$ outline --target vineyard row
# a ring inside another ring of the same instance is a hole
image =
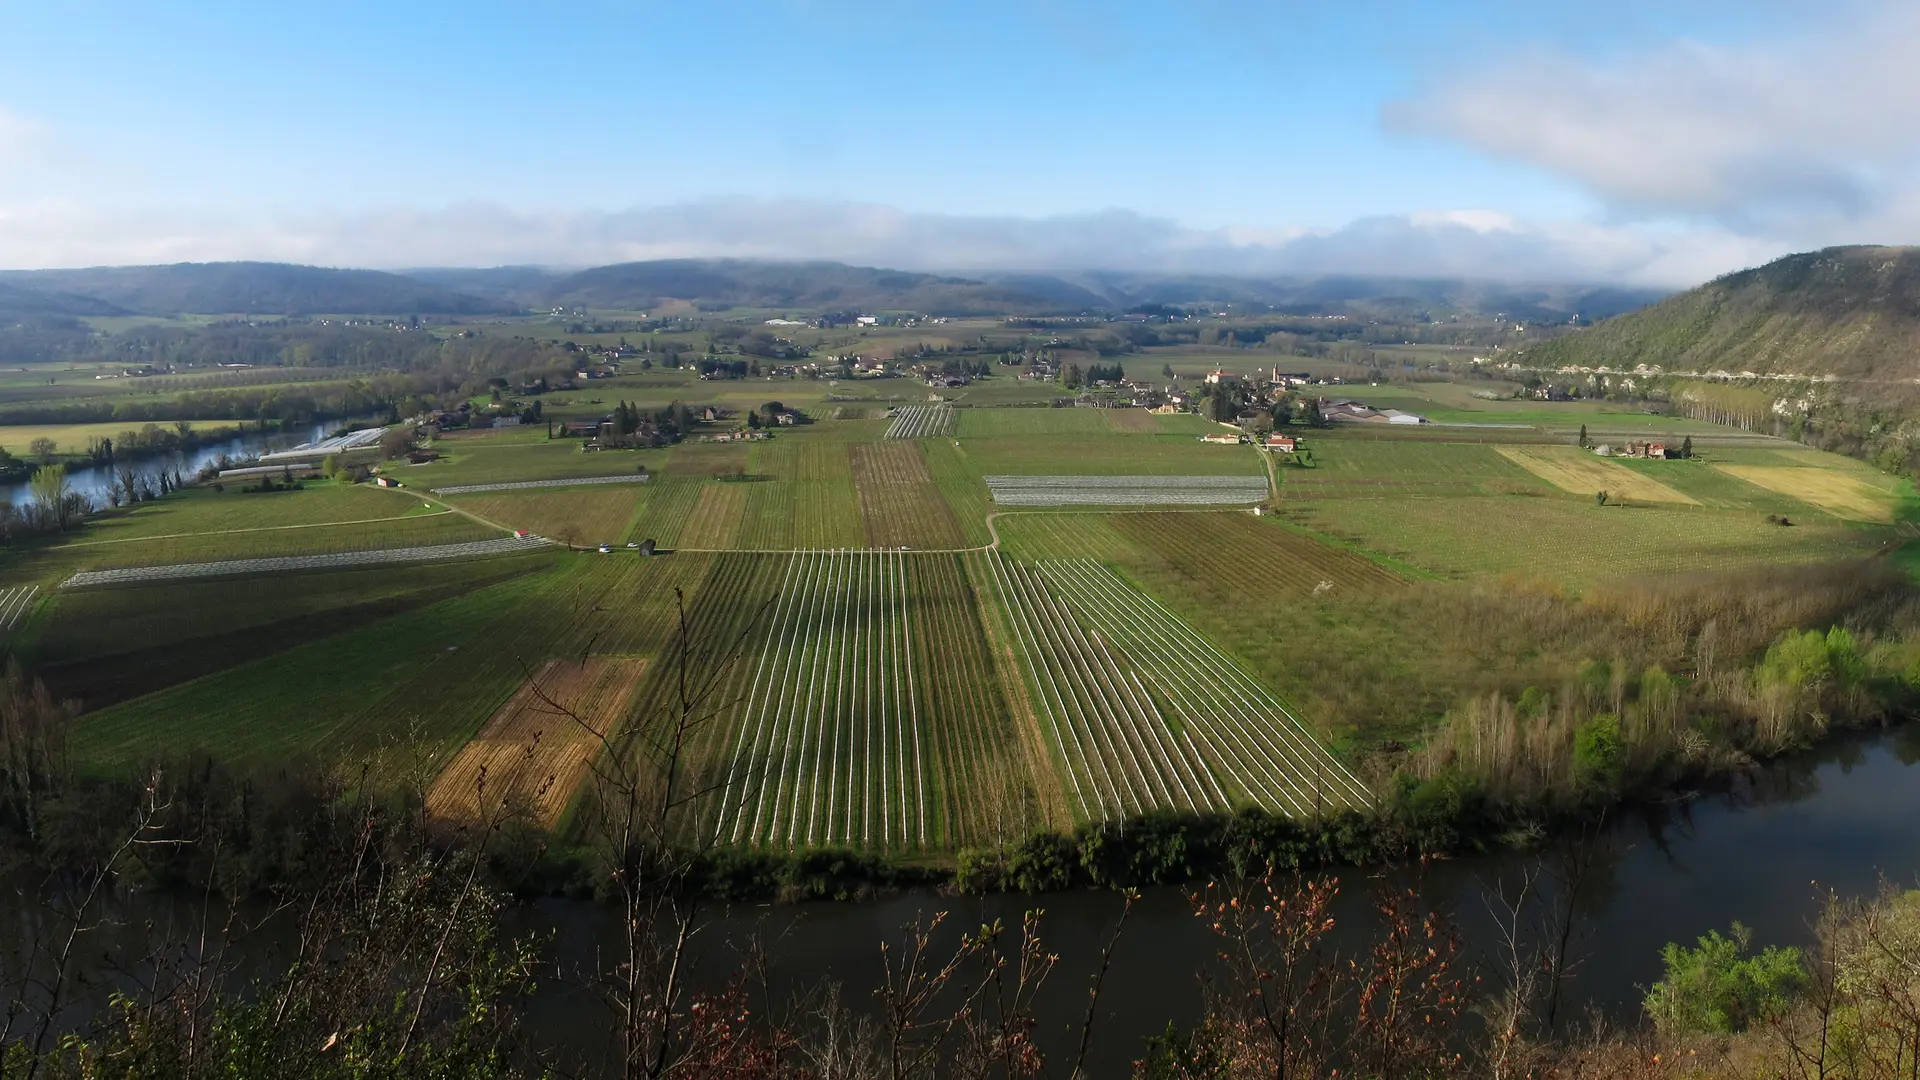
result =
[[[928,845],[927,753],[922,740],[921,703],[913,666],[914,647],[906,556],[882,552],[836,551],[799,553],[788,558],[746,696],[724,785],[716,839],[722,842],[793,846],[845,843],[884,848]]]
[[[888,439],[909,439],[945,435],[951,432],[953,424],[953,409],[946,405],[913,405],[896,408],[884,437]]]

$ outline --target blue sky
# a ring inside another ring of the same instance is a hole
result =
[[[816,255],[932,266],[1173,264],[1218,269],[1441,271],[1649,279],[1699,276],[1791,248],[1859,238],[1906,240],[1913,101],[1903,74],[1857,78],[1858,51],[1918,44],[1898,7],[1843,0],[1806,19],[1770,3],[1505,3],[864,3],[811,0],[658,4],[338,3],[0,3],[0,265],[58,265],[177,258],[266,257],[374,265],[534,261],[578,264],[663,254]],[[1755,109],[1753,80],[1807,67],[1806,81]]]

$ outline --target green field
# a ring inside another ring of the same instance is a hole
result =
[[[93,517],[78,544],[102,544],[176,536],[380,520],[437,512],[403,491],[384,490],[372,486],[308,482],[299,491],[244,491],[234,485],[221,492],[209,487],[189,488],[167,498]]]
[[[626,542],[630,527],[647,495],[646,485],[621,484],[570,488],[536,489],[451,496],[448,503],[485,519],[574,545]]]
[[[1257,451],[1245,446],[1203,444],[1194,436],[1182,434],[1122,434],[1108,430],[1088,435],[1052,434],[958,441],[971,464],[981,475],[1242,475],[1260,474],[1264,468]]]
[[[1912,486],[1851,461],[1725,429],[1702,430],[1692,461],[1600,460],[1544,428],[1562,421],[1654,426],[1595,406],[1483,400],[1472,383],[1354,388],[1363,401],[1512,426],[1308,430],[1298,459],[1198,441],[1218,424],[1134,410],[985,407],[986,395],[1044,402],[1051,388],[999,378],[960,393],[951,435],[886,440],[885,394],[912,384],[741,381],[699,398],[754,406],[773,397],[811,411],[816,421],[753,443],[693,438],[659,450],[589,452],[536,426],[440,437],[433,464],[387,466],[401,492],[325,481],[282,493],[188,490],[13,550],[0,584],[53,586],[75,570],[447,543],[523,529],[581,547],[471,562],[45,593],[12,639],[14,650],[87,705],[71,744],[84,767],[107,771],[199,747],[242,761],[361,755],[444,765],[550,662],[601,655],[635,674],[616,726],[645,729],[672,703],[676,589],[720,706],[687,761],[721,796],[687,807],[679,826],[691,836],[772,848],[847,845],[920,857],[1086,821],[1256,806],[1298,817],[1369,804],[1382,774],[1370,761],[1426,739],[1462,697],[1557,683],[1592,650],[1631,651],[1633,637],[1584,623],[1583,595],[1628,583],[1759,569],[1781,573],[1900,548],[1917,502]],[[1279,494],[1264,508],[997,506],[985,476],[1264,476],[1274,467]],[[556,415],[610,400],[692,399],[707,390],[681,372],[623,376],[548,401]],[[645,468],[648,482],[433,495],[432,488],[629,475]],[[1232,359],[1198,350],[1167,360],[1184,373]],[[1585,486],[1608,482],[1627,505],[1598,505]],[[667,554],[644,558],[623,545],[648,538]]]
[[[1891,532],[1807,523],[1786,527],[1768,523],[1763,516],[1661,506],[1597,507],[1593,501],[1551,497],[1473,496],[1451,499],[1315,501],[1294,516],[1301,524],[1421,567],[1447,575],[1511,575],[1582,586],[1625,576],[1808,562],[1878,553],[1895,540]]]

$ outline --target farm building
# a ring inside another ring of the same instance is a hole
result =
[[[1272,452],[1292,453],[1296,452],[1299,440],[1292,436],[1273,434],[1267,437],[1263,445],[1267,451]]]
[[[383,475],[374,477],[374,482],[378,487],[398,489],[404,486],[397,480]]]
[[[1200,441],[1213,444],[1236,445],[1242,443],[1242,436],[1235,434],[1208,434],[1200,436]]]
[[[306,460],[316,460],[354,450],[370,448],[377,445],[386,427],[373,427],[320,441],[304,444],[288,450],[262,455],[259,460],[264,464],[276,464]]]
[[[1424,417],[1397,409],[1376,409],[1361,402],[1346,399],[1327,401],[1323,399],[1319,406],[1322,416],[1329,421],[1386,423],[1415,425],[1429,422]]]

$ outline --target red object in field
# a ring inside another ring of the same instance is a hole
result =
[[[515,530],[513,535],[517,538],[528,538],[531,534],[526,530],[522,529],[520,530]]]

